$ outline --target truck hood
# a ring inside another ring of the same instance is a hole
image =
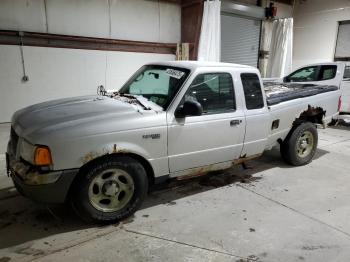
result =
[[[68,138],[72,136],[83,136],[96,134],[102,132],[114,132],[127,129],[125,125],[121,126],[117,124],[126,118],[130,120],[152,114],[157,114],[161,108],[154,104],[146,110],[144,107],[137,103],[133,103],[126,99],[97,96],[84,96],[79,97],[55,100],[33,105],[20,110],[15,113],[12,119],[12,126],[18,135],[33,143],[46,143],[45,140],[59,137],[64,138]]]

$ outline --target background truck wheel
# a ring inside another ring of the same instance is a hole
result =
[[[148,189],[148,181],[146,171],[140,163],[132,158],[127,156],[109,156],[97,160],[81,170],[79,175],[73,186],[71,203],[73,208],[80,217],[87,222],[97,222],[102,223],[115,222],[126,218],[133,214],[140,206],[146,196]]]
[[[280,147],[281,153],[282,158],[288,163],[295,166],[299,166],[307,164],[311,162],[315,154],[317,147],[318,139],[318,135],[317,130],[314,124],[309,122],[305,122],[294,128],[293,128],[291,132],[283,142]]]

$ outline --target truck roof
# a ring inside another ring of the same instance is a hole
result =
[[[349,62],[345,61],[339,61],[335,62],[321,62],[309,64],[307,64],[303,66],[297,67],[300,68],[311,66],[327,65],[336,65],[343,64],[347,65],[350,64]]]
[[[197,61],[187,60],[189,61],[170,61],[164,62],[148,63],[151,65],[157,64],[158,65],[164,65],[178,67],[186,68],[192,70],[193,70],[200,67],[222,67],[241,68],[255,68],[250,66],[238,64],[230,63],[217,62]]]

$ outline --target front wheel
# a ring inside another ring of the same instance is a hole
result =
[[[75,183],[72,198],[72,204],[73,208],[80,217],[86,221],[91,222],[113,222],[121,220],[128,217],[136,211],[143,201],[147,193],[148,187],[148,182],[145,170],[139,162],[128,156],[109,156],[97,160],[87,167],[82,169]]]
[[[288,163],[295,166],[299,166],[307,164],[311,162],[316,152],[318,141],[318,135],[317,130],[314,124],[309,122],[305,122],[294,128],[281,145],[281,154],[284,160]]]

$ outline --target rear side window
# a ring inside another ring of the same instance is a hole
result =
[[[350,77],[350,66],[346,66],[345,69],[343,78],[345,79],[349,79]]]
[[[335,65],[324,65],[326,66],[322,66],[320,72],[320,81],[324,80],[328,80],[333,79],[336,75],[337,70],[337,66]]]
[[[256,74],[252,73],[245,73],[241,74],[241,79],[244,91],[245,99],[246,103],[246,107],[248,110],[255,109],[263,108],[264,106],[263,98],[260,81],[258,76]]]

